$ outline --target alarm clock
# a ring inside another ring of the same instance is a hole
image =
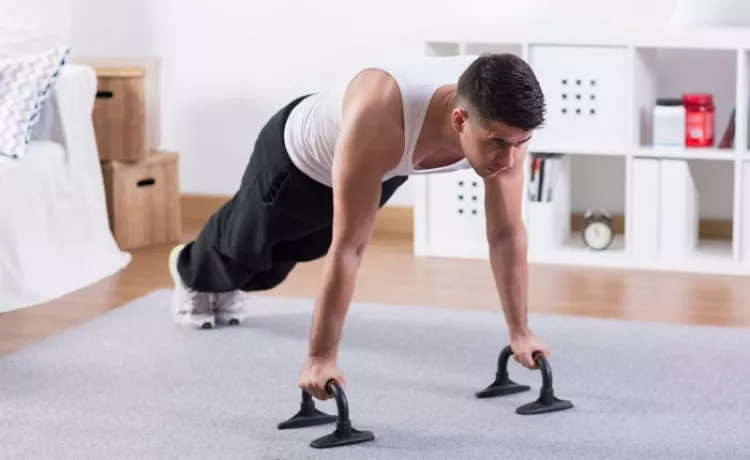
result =
[[[583,243],[590,249],[600,251],[608,248],[611,244],[614,238],[614,234],[611,217],[607,212],[603,210],[595,212],[590,209],[584,214],[582,232]]]

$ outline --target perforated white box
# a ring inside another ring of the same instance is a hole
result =
[[[532,146],[536,150],[563,149],[573,151],[595,152],[626,151],[629,145],[629,98],[628,56],[626,47],[594,46],[580,46],[530,45],[528,60],[541,84],[548,106],[547,123],[535,135]]]
[[[484,206],[484,185],[481,178],[471,169],[427,176],[415,176],[415,212],[416,252],[423,255],[454,257],[483,258],[487,253],[487,245]]]

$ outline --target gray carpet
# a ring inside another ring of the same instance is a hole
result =
[[[112,312],[0,360],[0,456],[1,460],[104,459],[473,459],[750,459],[750,330],[687,327],[550,316],[531,316],[532,327],[554,350],[550,360],[557,396],[574,401],[575,409],[552,414],[520,416],[514,408],[536,398],[541,381],[539,372],[527,371],[511,360],[511,379],[533,386],[530,392],[499,399],[476,400],[473,393],[493,381],[497,354],[507,341],[501,312],[474,312],[411,306],[353,304],[343,339],[340,364],[348,378],[347,390],[354,427],[374,431],[375,443],[325,450],[310,449],[312,439],[330,432],[333,426],[278,432],[276,424],[298,411],[300,394],[296,384],[309,333],[311,301],[255,297],[252,319],[241,327],[192,332],[173,326],[168,313],[170,291],[158,291]],[[319,408],[335,414],[333,401],[317,402]]]

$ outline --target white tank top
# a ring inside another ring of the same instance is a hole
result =
[[[441,168],[425,169],[415,168],[413,164],[413,152],[422,128],[428,106],[436,90],[443,85],[457,82],[460,75],[477,56],[464,55],[455,57],[421,57],[387,65],[379,65],[368,67],[381,69],[391,74],[399,85],[403,103],[405,142],[402,158],[399,164],[385,175],[383,181],[395,176],[447,172],[471,167],[465,159]],[[332,187],[332,164],[342,119],[342,104],[344,94],[353,76],[327,91],[311,95],[298,104],[291,112],[285,128],[285,145],[295,166],[314,180]]]

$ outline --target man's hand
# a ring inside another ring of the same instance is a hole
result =
[[[513,352],[513,358],[522,365],[529,369],[536,369],[538,366],[534,359],[535,352],[540,352],[545,359],[549,358],[551,352],[548,346],[535,337],[531,332],[525,334],[511,335],[511,341],[510,345]]]
[[[300,388],[306,391],[312,396],[320,400],[328,400],[331,396],[325,385],[331,380],[335,380],[344,390],[345,386],[345,380],[344,376],[336,366],[335,359],[329,358],[308,358],[303,366],[299,380],[299,384]]]

